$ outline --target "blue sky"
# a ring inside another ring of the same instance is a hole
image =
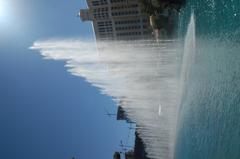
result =
[[[116,107],[110,97],[102,96],[99,91],[81,78],[70,75],[64,67],[64,62],[45,60],[35,51],[27,49],[37,40],[57,38],[71,38],[92,39],[93,35],[90,23],[83,23],[75,16],[80,8],[86,8],[85,0],[23,0],[19,1],[15,0],[0,0],[0,5],[4,6],[4,11],[0,11],[0,45],[0,124],[1,128],[0,135],[0,158],[11,159],[67,159],[75,156],[79,158],[94,159],[98,158],[105,159],[112,158],[114,151],[119,149],[120,140],[126,140],[128,133],[128,125],[110,118],[105,115],[104,106],[111,112],[116,112]]]

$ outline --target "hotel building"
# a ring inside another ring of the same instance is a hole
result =
[[[151,29],[147,15],[145,15],[141,12],[141,8],[138,0],[87,0],[88,9],[80,9],[79,15],[82,21],[92,21],[95,34],[97,40],[133,40],[151,38]]]

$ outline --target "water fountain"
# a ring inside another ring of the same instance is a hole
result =
[[[94,86],[99,88],[103,94],[111,96],[114,101],[121,104],[129,118],[136,123],[136,129],[143,140],[145,144],[148,157],[154,159],[173,159],[174,157],[177,120],[179,107],[187,78],[190,65],[193,58],[192,54],[195,46],[194,16],[192,16],[185,42],[185,50],[182,58],[181,57],[182,48],[178,40],[163,40],[156,43],[155,41],[138,41],[98,42],[96,46],[94,42],[86,42],[79,40],[67,40],[43,41],[35,42],[31,49],[38,49],[46,59],[61,60],[67,60],[66,68],[74,75],[83,77]],[[181,59],[183,59],[183,65],[181,65]]]

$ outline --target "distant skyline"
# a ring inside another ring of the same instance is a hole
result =
[[[64,67],[65,63],[45,60],[35,51],[29,50],[29,48],[36,40],[53,39],[67,39],[71,38],[89,39],[93,39],[93,35],[91,23],[83,23],[76,16],[80,8],[86,8],[85,0],[77,0],[73,1],[61,0],[43,0],[39,1],[25,0],[20,1],[10,0],[6,1],[0,0],[0,4],[4,4],[4,15],[0,16],[0,106],[0,123],[1,127],[0,138],[0,157],[8,159],[55,159],[66,159],[74,157],[91,159],[100,158],[104,159],[111,158],[115,150],[120,150],[120,140],[125,140],[128,134],[128,125],[113,118],[109,118],[105,113],[104,108],[107,108],[111,112],[116,112],[116,107],[111,98],[100,94],[99,90],[88,83],[82,78],[76,77],[67,72]]]

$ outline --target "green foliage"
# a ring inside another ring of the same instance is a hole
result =
[[[139,0],[143,12],[148,14],[149,15],[155,15],[155,13],[160,13],[165,9],[175,9],[179,11],[181,7],[185,4],[185,0],[158,0],[159,6],[157,7],[153,6],[151,2],[151,0]]]
[[[154,8],[152,4],[150,3],[148,2],[150,1],[144,0],[140,0],[141,7],[143,12],[149,14],[150,15],[154,14]]]

